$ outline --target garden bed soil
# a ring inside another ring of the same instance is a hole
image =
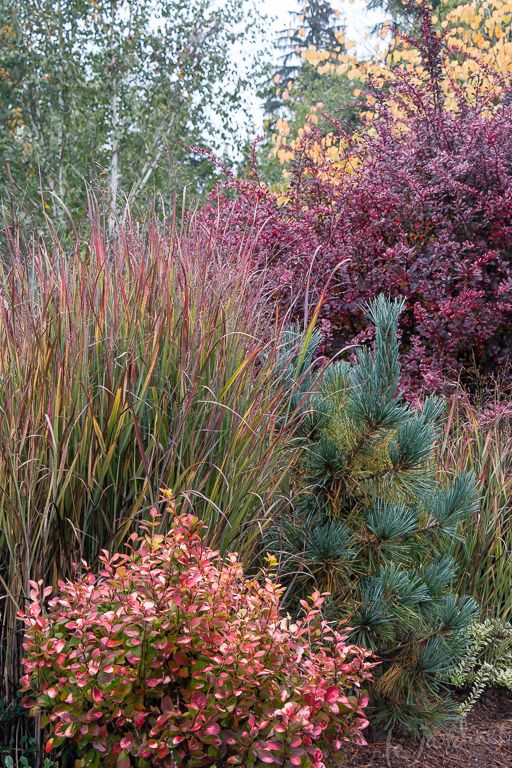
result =
[[[485,694],[463,724],[453,731],[442,735],[433,742],[429,743],[412,742],[406,739],[394,738],[387,741],[374,741],[364,748],[355,750],[347,756],[347,765],[351,768],[512,768],[512,692],[491,691]]]

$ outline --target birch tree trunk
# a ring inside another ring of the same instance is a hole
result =
[[[117,201],[119,182],[119,127],[118,80],[117,75],[114,75],[112,86],[111,111],[111,148],[110,171],[110,213],[109,226],[111,230],[114,225],[117,212]]]
[[[65,128],[64,124],[66,107],[65,106],[63,89],[64,87],[64,58],[65,56],[63,34],[63,13],[60,1],[58,7],[59,39],[59,63],[58,67],[59,75],[58,108],[59,113],[58,117],[57,140],[57,186],[60,199],[58,209],[60,219],[63,215],[62,205],[64,204],[65,194],[64,157],[65,133]]]
[[[112,232],[117,216],[117,201],[119,185],[119,145],[120,141],[119,126],[119,97],[120,75],[118,63],[115,50],[114,31],[116,27],[116,0],[111,0],[111,27],[110,42],[111,54],[110,69],[112,80],[111,111],[111,145],[110,168],[110,181],[109,185],[110,201],[109,230]]]

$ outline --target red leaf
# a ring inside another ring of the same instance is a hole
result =
[[[204,693],[198,691],[194,691],[191,698],[190,705],[192,707],[199,710],[204,709],[207,705],[207,699]]]

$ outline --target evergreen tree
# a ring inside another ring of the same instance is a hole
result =
[[[300,54],[311,47],[321,50],[335,50],[340,48],[338,33],[344,30],[338,14],[329,0],[305,0],[303,7],[300,11],[295,11],[290,14],[292,22],[289,30],[284,30],[280,33],[277,45],[282,54],[281,65],[277,71],[283,82],[295,78],[302,65]]]
[[[344,21],[330,0],[304,0],[300,5],[300,11],[290,12],[290,27],[280,32],[275,44],[278,64],[269,71],[268,84],[261,94],[264,101],[266,141],[260,148],[259,164],[263,177],[271,183],[282,183],[282,165],[274,151],[275,134],[283,130],[289,131],[290,137],[294,137],[310,118],[312,110],[339,117],[340,110],[343,110],[343,119],[353,122],[355,115],[353,103],[353,85],[349,79],[336,73],[320,74],[317,67],[308,62],[304,55],[308,51],[328,52],[334,60],[344,49]],[[332,129],[332,124],[321,117],[327,131]]]
[[[443,402],[434,396],[426,399],[420,412],[409,405],[398,392],[400,371],[396,325],[402,304],[380,297],[371,303],[367,311],[376,331],[374,349],[358,348],[354,363],[332,362],[319,377],[311,364],[320,338],[314,333],[305,352],[304,346],[284,372],[290,381],[301,379],[300,389],[292,395],[293,406],[303,412],[296,476],[293,481],[294,512],[272,532],[272,549],[279,553],[291,605],[313,586],[331,593],[329,610],[334,617],[348,620],[353,641],[373,649],[382,662],[378,668],[373,693],[373,725],[387,729],[398,727],[416,735],[427,735],[456,715],[444,683],[448,671],[460,660],[465,649],[465,631],[478,610],[474,600],[454,594],[452,587],[457,569],[450,553],[460,522],[477,509],[476,477],[466,474],[457,476],[451,485],[439,485],[432,453],[443,410]],[[283,360],[287,359],[298,336],[291,331],[283,341]]]
[[[340,52],[343,48],[340,35],[344,28],[339,15],[329,0],[304,0],[301,10],[290,12],[290,27],[279,33],[276,43],[276,47],[279,54],[279,64],[273,73],[273,81],[266,96],[265,111],[270,123],[283,111],[283,107],[290,106],[283,103],[283,93],[287,93],[294,82],[297,87],[297,93],[301,94],[305,86],[312,91],[312,84],[308,81],[312,79],[318,88],[321,84],[317,72],[301,57],[304,52],[311,48],[321,51]],[[321,100],[318,92],[315,98]],[[306,83],[302,82],[305,76]]]

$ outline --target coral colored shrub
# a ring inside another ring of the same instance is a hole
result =
[[[340,265],[330,282],[322,314],[337,346],[361,339],[367,327],[362,308],[366,301],[381,293],[407,300],[400,322],[406,379],[429,389],[458,377],[462,370],[492,372],[508,370],[512,336],[512,103],[504,86],[496,103],[458,91],[459,107],[447,109],[439,90],[444,74],[441,42],[428,27],[419,45],[430,68],[424,80],[419,80],[407,70],[399,71],[387,97],[378,91],[372,128],[356,136],[344,134],[341,125],[332,124],[344,149],[343,162],[321,140],[315,129],[305,133],[295,154],[295,162],[286,192],[278,195],[258,182],[239,184],[236,199],[229,200],[220,189],[214,207],[223,206],[231,249],[254,227],[260,234],[253,254],[263,264],[270,264],[276,298],[282,307],[292,306],[298,315],[319,296],[335,266]]]
[[[50,590],[32,581],[31,605],[25,615],[23,702],[33,713],[41,712],[50,732],[46,749],[49,753],[73,741],[83,766],[230,766],[330,766],[345,742],[364,743],[366,693],[360,688],[370,680],[369,652],[346,643],[346,637],[320,619],[323,597],[317,593],[303,603],[303,616],[294,622],[280,612],[281,589],[264,573],[258,581],[245,578],[236,554],[225,560],[202,543],[199,521],[188,514],[175,517],[168,535],[156,534],[156,521],[143,526],[139,535],[133,533],[127,554],[102,554],[99,573],[88,571],[75,581],[60,582],[58,594],[43,606]]]

